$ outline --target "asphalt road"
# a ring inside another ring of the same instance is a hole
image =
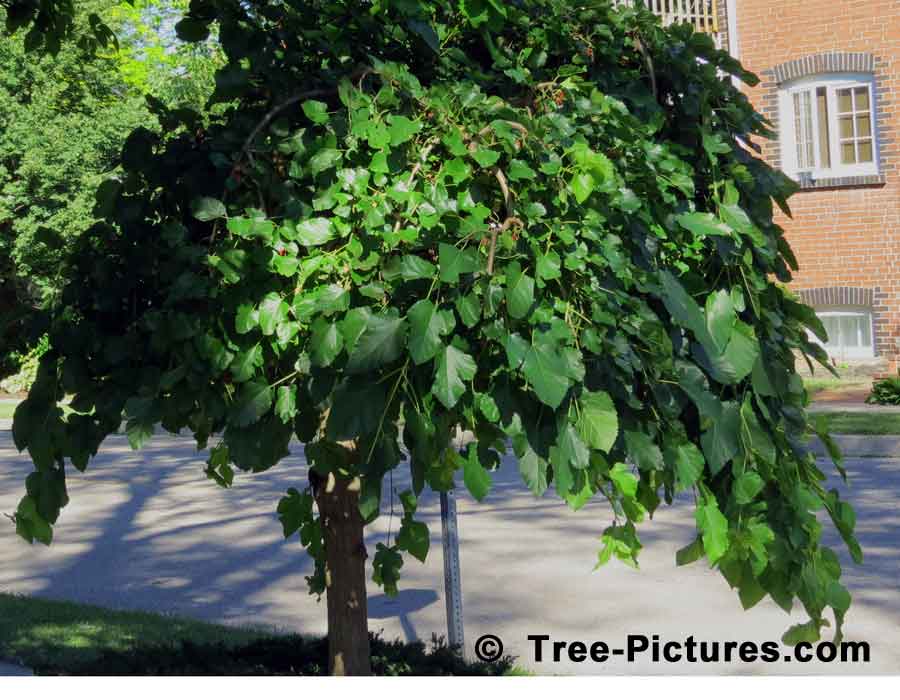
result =
[[[561,661],[537,661],[528,635],[549,635],[552,641],[605,641],[611,647],[624,646],[629,634],[659,635],[660,640],[776,641],[791,623],[806,620],[801,611],[789,616],[768,600],[746,613],[722,577],[701,563],[675,568],[674,552],[692,539],[694,526],[689,502],[663,508],[641,530],[644,545],[639,572],[615,562],[592,573],[601,532],[610,522],[610,510],[598,500],[574,514],[551,496],[537,500],[522,486],[512,458],[494,475],[494,489],[481,505],[461,493],[459,511],[466,644],[470,654],[477,637],[495,633],[521,665],[538,673],[647,674],[900,673],[900,459],[850,459],[851,499],[858,512],[858,533],[868,559],[862,567],[847,563],[844,576],[855,599],[845,629],[847,639],[867,641],[872,647],[869,664],[773,663],[654,663],[647,652],[630,664],[621,656],[604,663]],[[186,438],[155,437],[142,453],[131,452],[124,437],[112,437],[86,474],[72,473],[68,484],[72,502],[62,514],[52,548],[23,543],[5,520],[0,525],[0,591],[186,615],[227,624],[263,626],[312,634],[325,632],[325,606],[307,594],[304,578],[312,569],[297,540],[284,542],[275,514],[277,500],[287,487],[306,484],[302,448],[272,471],[257,475],[238,474],[233,489],[221,490],[202,476],[203,457]],[[403,567],[400,596],[388,599],[370,583],[370,627],[390,638],[423,639],[446,632],[438,498],[426,496],[419,510],[432,532],[431,554],[424,565],[409,557]],[[0,430],[0,513],[13,511],[22,492],[29,461],[14,450],[10,432]],[[381,517],[369,531],[369,548],[397,530],[402,509],[395,501],[395,515]],[[398,492],[406,487],[399,475],[392,486]],[[828,541],[843,551],[827,525]]]

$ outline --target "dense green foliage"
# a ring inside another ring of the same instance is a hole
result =
[[[680,565],[705,557],[751,607],[767,594],[788,611],[798,598],[811,618],[785,638],[817,638],[830,607],[839,626],[850,603],[836,552],[820,543],[819,512],[827,512],[857,560],[853,513],[806,452],[806,393],[794,367],[796,351],[828,363],[805,329],[825,335],[813,313],[777,282],[789,280],[794,259],[773,216],[773,201],[784,209],[794,185],[745,149],[744,140],[769,134],[761,117],[723,74],[756,81],[709,39],[685,26],[664,30],[650,13],[611,9],[607,2],[469,0],[277,3],[195,0],[177,32],[185,40],[203,40],[215,26],[229,63],[217,74],[213,101],[235,102],[203,129],[191,111],[158,111],[164,134],[139,127],[127,140],[122,156],[123,177],[103,183],[97,197],[106,219],[80,238],[35,387],[15,415],[14,440],[36,463],[15,519],[22,537],[48,542],[66,496],[65,466],[82,469],[124,416],[132,446],[144,445],[160,422],[166,431],[189,428],[202,448],[215,436],[206,475],[226,487],[237,469],[261,473],[286,456],[292,435],[305,442],[305,455],[321,478],[359,478],[364,518],[378,517],[383,477],[409,456],[413,490],[400,495],[405,515],[395,540],[376,545],[373,577],[389,592],[396,590],[403,552],[424,560],[428,550],[428,527],[415,519],[416,497],[425,487],[444,491],[460,478],[476,499],[484,498],[509,440],[525,483],[538,495],[551,488],[576,509],[592,498],[607,498],[616,515],[603,534],[598,566],[614,557],[636,566],[641,546],[637,529],[646,516],[684,490],[695,494],[697,535],[678,555]],[[298,535],[318,564],[311,590],[323,591],[322,532],[310,489],[298,484],[277,507],[287,536]],[[451,442],[457,425],[472,431],[475,441],[458,451]],[[57,401],[70,393],[75,414],[63,415]]]
[[[18,369],[3,356],[14,349],[22,352],[39,330],[35,314],[60,287],[65,274],[64,263],[73,241],[94,223],[94,195],[98,185],[116,167],[125,137],[138,125],[156,124],[143,94],[150,93],[170,107],[181,105],[200,107],[211,92],[216,61],[205,44],[186,48],[171,35],[156,35],[160,18],[184,9],[184,2],[156,1],[121,6],[109,0],[91,0],[79,3],[78,23],[87,25],[90,12],[99,12],[122,34],[121,51],[90,55],[75,43],[66,43],[54,57],[27,52],[24,37],[0,38],[0,377]],[[177,51],[167,50],[175,43]]]
[[[900,376],[896,377],[888,377],[878,380],[873,383],[870,395],[867,397],[866,402],[871,404],[888,405],[900,405]]]
[[[16,353],[11,353],[12,359],[18,367],[18,371],[0,382],[0,391],[16,394],[22,392],[27,392],[36,379],[40,358],[49,348],[49,339],[47,335],[43,335],[39,340],[36,345],[23,355]]]

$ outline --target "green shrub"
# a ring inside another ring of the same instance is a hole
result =
[[[35,380],[40,359],[49,349],[49,338],[45,334],[35,346],[24,355],[18,358],[19,368],[17,372],[0,382],[0,390],[9,393],[27,392]]]
[[[900,405],[900,376],[896,377],[890,377],[874,382],[872,388],[870,395],[866,398],[866,403],[882,405]]]
[[[181,639],[169,644],[138,645],[126,651],[107,650],[93,661],[76,665],[50,665],[36,670],[41,674],[92,675],[326,675],[328,667],[328,638],[309,639],[296,635],[260,639],[235,647],[219,643],[200,644]],[[468,662],[441,638],[433,637],[430,646],[420,641],[405,643],[398,640],[388,642],[376,635],[370,635],[373,674],[383,676],[416,675],[422,676],[453,675],[486,676],[507,674],[513,667],[513,658],[505,657],[493,663]]]

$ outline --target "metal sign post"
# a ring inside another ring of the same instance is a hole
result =
[[[445,593],[448,635],[448,641],[451,647],[457,647],[464,656],[465,652],[462,609],[461,579],[456,500],[453,489],[440,494]]]

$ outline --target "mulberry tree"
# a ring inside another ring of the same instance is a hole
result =
[[[796,357],[829,362],[806,329],[825,338],[816,316],[784,287],[797,263],[772,215],[776,205],[785,211],[794,184],[754,155],[753,142],[771,133],[729,76],[757,81],[707,37],[684,25],[665,29],[644,9],[614,9],[606,0],[282,0],[195,0],[176,30],[184,41],[205,40],[213,27],[227,59],[210,102],[220,104],[208,124],[192,111],[157,108],[163,133],[137,128],[122,150],[123,177],[103,183],[96,196],[99,221],[82,237],[64,272],[69,281],[51,320],[51,349],[43,358],[36,386],[15,413],[14,440],[36,465],[14,519],[22,537],[48,543],[66,496],[66,469],[82,469],[123,420],[132,447],[140,448],[156,430],[191,430],[199,448],[210,447],[206,476],[227,488],[238,470],[263,473],[289,454],[292,437],[305,444],[310,480],[287,492],[277,507],[287,537],[297,534],[316,564],[309,588],[327,598],[332,673],[368,673],[364,527],[378,516],[385,474],[408,468],[413,487],[399,496],[405,511],[397,538],[370,551],[375,582],[395,593],[404,553],[425,560],[431,534],[415,513],[423,489],[448,490],[460,479],[477,500],[485,498],[502,455],[511,448],[524,482],[537,496],[550,489],[575,509],[598,497],[610,503],[614,520],[598,524],[600,565],[613,558],[637,565],[641,521],[684,491],[694,494],[697,534],[677,555],[679,565],[703,558],[725,577],[747,609],[768,595],[787,611],[799,600],[811,620],[788,631],[786,640],[817,639],[829,607],[839,629],[850,602],[836,552],[822,544],[819,514],[827,513],[857,560],[853,510],[826,481],[805,447],[810,430]],[[461,450],[453,439],[461,427],[473,436]]]

